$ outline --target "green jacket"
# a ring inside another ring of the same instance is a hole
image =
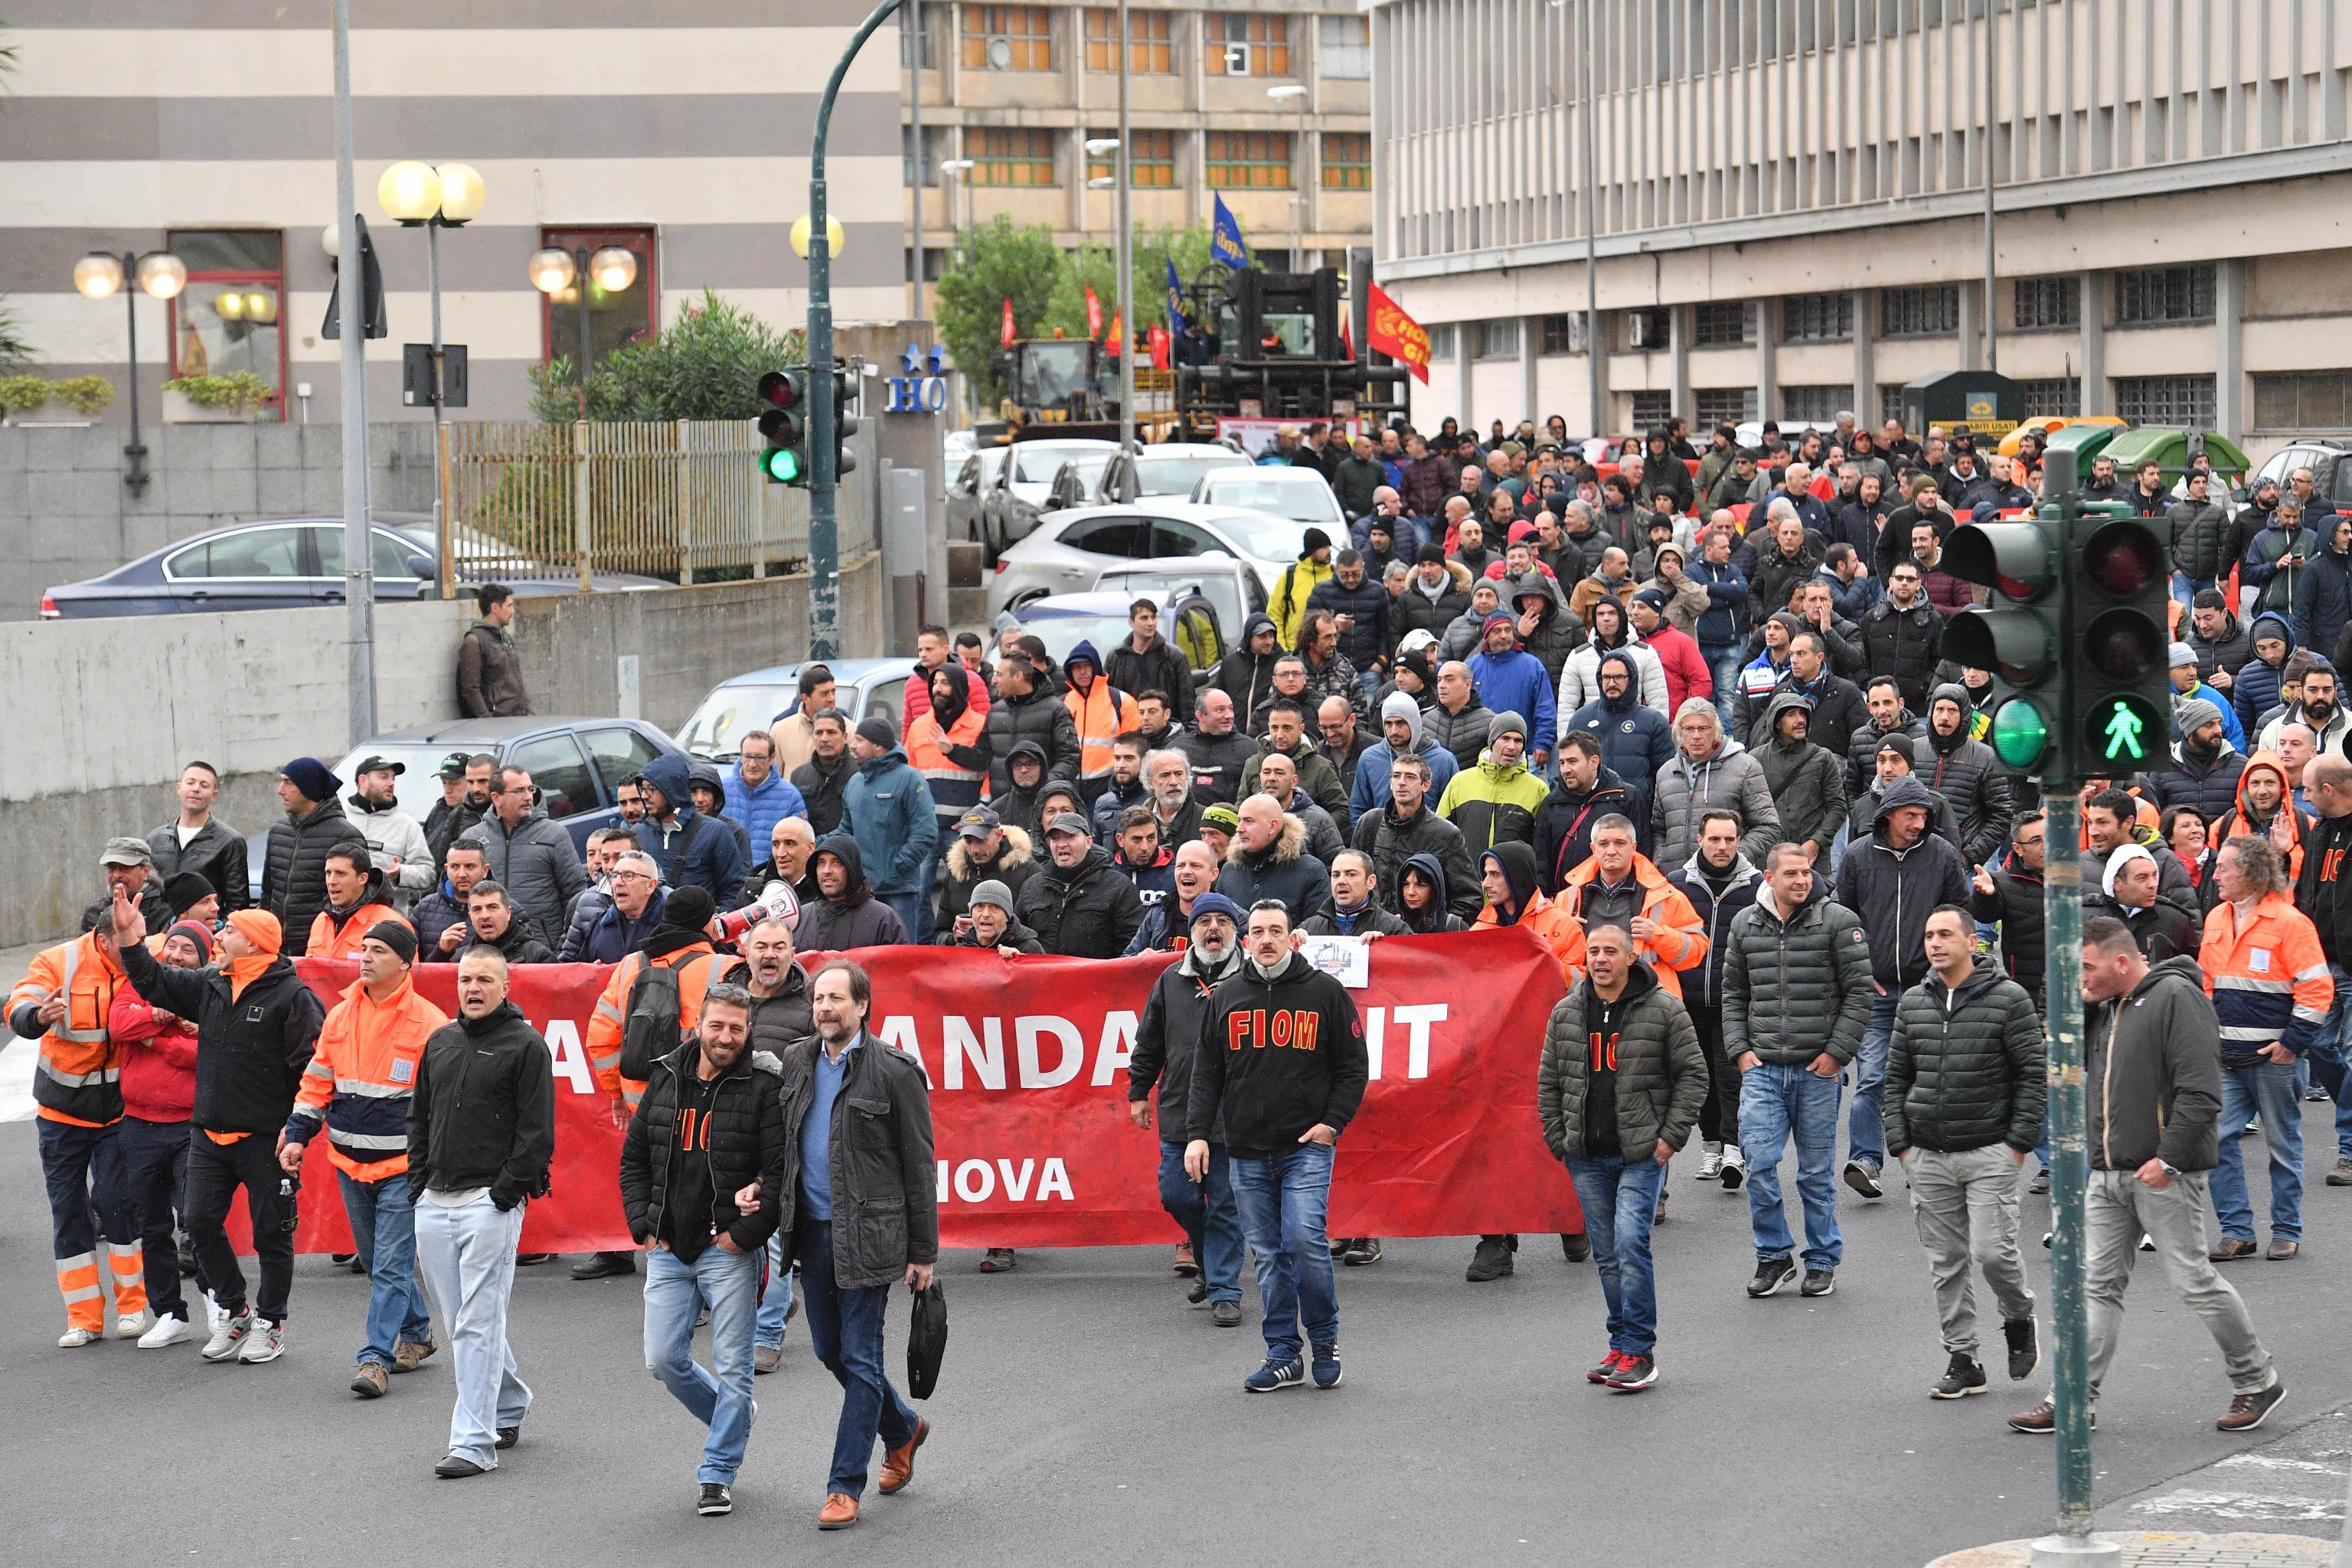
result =
[[[2024,989],[1990,967],[1980,967],[1954,993],[1934,973],[1902,993],[1889,1047],[1883,1113],[1886,1149],[1896,1156],[1912,1145],[1941,1152],[1964,1152],[2000,1142],[2022,1152],[2032,1150],[2041,1138],[2046,1091],[2046,1045],[2039,1016]]]
[[[1491,752],[1482,752],[1477,765],[1457,773],[1447,785],[1436,806],[1438,815],[1452,822],[1461,832],[1474,866],[1477,857],[1501,842],[1535,843],[1537,815],[1549,794],[1549,786],[1520,763],[1503,769],[1491,762]]]
[[[1618,1037],[1616,1104],[1620,1152],[1629,1163],[1648,1156],[1662,1139],[1677,1151],[1686,1142],[1709,1087],[1708,1070],[1688,1013],[1680,1002],[1663,990],[1646,965],[1635,964],[1628,977],[1629,1007]],[[1585,1019],[1591,980],[1581,976],[1551,1014],[1538,1066],[1537,1109],[1547,1144],[1556,1158],[1581,1157],[1584,1145],[1584,1098],[1591,1054]]]
[[[1751,1049],[1767,1065],[1803,1066],[1823,1052],[1841,1064],[1853,1060],[1859,1048],[1874,993],[1866,937],[1858,917],[1834,900],[1821,896],[1815,896],[1785,922],[1773,910],[1767,893],[1734,918],[1726,939],[1723,1022],[1725,1057],[1733,1060]]]

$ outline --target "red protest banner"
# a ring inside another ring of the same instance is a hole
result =
[[[930,1082],[943,1243],[949,1247],[1125,1245],[1180,1239],[1156,1195],[1160,1130],[1135,1129],[1127,1111],[1127,1063],[1148,991],[1170,956],[1095,962],[907,947],[863,951],[877,998],[868,1026],[878,1037],[920,1057]],[[1562,991],[1558,965],[1528,932],[1510,930],[1374,943],[1368,987],[1353,994],[1364,1016],[1371,1077],[1362,1108],[1339,1142],[1329,1223],[1332,1235],[1407,1236],[1562,1232],[1582,1227],[1570,1180],[1543,1146],[1535,1114],[1535,1079],[1544,1025]],[[530,1205],[521,1243],[526,1250],[572,1251],[625,1246],[615,1179],[620,1137],[589,1074],[580,1039],[606,972],[595,965],[517,967],[512,999],[550,1040],[557,1068],[557,1152],[549,1196]],[[338,1187],[323,1151],[314,1146],[305,1171],[299,1250],[350,1250]],[[301,960],[302,973],[331,1003],[356,973],[353,964]],[[420,990],[454,1015],[454,965],[419,965]]]

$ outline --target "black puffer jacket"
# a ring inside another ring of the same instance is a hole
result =
[[[1931,694],[1928,731],[1915,745],[1916,776],[1923,784],[1946,797],[1960,827],[1962,851],[1970,866],[1981,865],[1997,855],[2008,840],[2017,812],[2010,780],[1988,744],[1969,738],[1974,709],[1965,687],[1953,683],[1937,686]],[[1932,705],[1948,698],[1959,705],[1960,718],[1949,737],[1936,733]]]
[[[1843,1065],[1858,1053],[1874,997],[1867,939],[1858,916],[1832,899],[1822,897],[1817,877],[1812,897],[1784,921],[1765,893],[1730,922],[1723,976],[1724,1047],[1730,1059],[1752,1049],[1767,1064],[1803,1066],[1823,1052]]]
[[[1916,710],[1924,709],[1929,686],[1939,658],[1942,618],[1921,595],[1908,611],[1898,608],[1890,598],[1882,598],[1863,619],[1860,630],[1866,670],[1869,677],[1890,676],[1897,681],[1906,706]]]
[[[772,1055],[746,1048],[722,1076],[709,1110],[704,1145],[711,1186],[710,1215],[740,1253],[762,1247],[776,1228],[782,1214],[787,1143],[798,1142],[784,1127],[780,1094],[780,1063]],[[699,1042],[690,1039],[655,1064],[641,1100],[625,1132],[620,1158],[619,1182],[626,1225],[641,1247],[664,1236],[682,1083],[698,1071]],[[735,1202],[735,1193],[756,1181],[761,1186],[761,1205],[755,1214],[742,1215]]]
[[[1895,1157],[1914,1146],[1942,1152],[1963,1152],[2001,1142],[2021,1153],[2032,1151],[2042,1136],[2046,1089],[2046,1046],[2038,1011],[2022,987],[1988,969],[1979,968],[1955,992],[1934,973],[1905,992],[1898,1003],[1887,1060],[1883,1114],[1886,1149]]]
[[[2230,522],[2223,507],[2210,500],[2201,503],[2184,500],[2174,504],[2166,515],[2171,532],[2171,559],[2175,569],[2185,574],[2193,584],[2211,581],[2221,575],[2223,552]]]
[[[1387,805],[1360,818],[1354,826],[1352,847],[1372,857],[1377,883],[1376,901],[1390,910],[1402,910],[1399,883],[1406,864],[1417,855],[1434,858],[1442,871],[1450,911],[1466,921],[1481,907],[1478,878],[1472,867],[1465,836],[1455,825],[1435,815],[1426,799],[1412,817],[1400,819],[1393,798]]]
[[[1007,761],[1014,746],[1024,740],[1037,744],[1045,755],[1045,777],[1076,780],[1080,773],[1081,752],[1076,727],[1066,706],[1043,685],[1024,698],[1000,694],[988,710],[986,731],[991,757],[990,787],[991,796],[1001,796],[1012,787]]]
[[[1251,641],[1258,632],[1276,630],[1274,619],[1261,612],[1247,616],[1234,648],[1216,668],[1209,683],[1225,690],[1234,702],[1235,731],[1245,734],[1256,733],[1261,728],[1260,719],[1272,695],[1273,667],[1287,650],[1280,649],[1278,635],[1276,651],[1261,656],[1252,651]]]
[[[2020,863],[2013,845],[1984,868],[1994,886],[1990,894],[1972,887],[1968,906],[1973,920],[1999,922],[2001,952],[2007,975],[2025,990],[2039,1010],[2046,988],[2046,936],[2044,923],[2045,880],[2042,874]]]
[[[1260,899],[1279,899],[1288,908],[1294,926],[1323,909],[1329,900],[1328,867],[1305,848],[1306,827],[1297,816],[1286,815],[1276,842],[1255,855],[1245,850],[1238,836],[1231,843],[1215,889],[1231,900],[1244,912]]]
[[[324,1004],[282,955],[236,994],[225,968],[181,969],[165,967],[140,942],[117,950],[126,975],[143,1000],[196,1024],[198,1045],[192,1121],[201,1131],[270,1135],[285,1126],[325,1016]]]
[[[1129,1060],[1128,1095],[1130,1103],[1150,1099],[1156,1084],[1160,1098],[1159,1133],[1164,1142],[1185,1142],[1192,1078],[1202,1045],[1201,1031],[1215,986],[1237,972],[1244,960],[1237,939],[1220,965],[1208,966],[1197,948],[1188,947],[1180,961],[1162,970],[1147,999]],[[1224,1142],[1222,1109],[1213,1120],[1208,1140],[1215,1145]]]
[[[1729,925],[1740,912],[1753,904],[1762,885],[1761,874],[1743,853],[1736,858],[1727,873],[1711,880],[1704,859],[1695,851],[1682,868],[1668,874],[1668,881],[1684,894],[1698,916],[1708,944],[1706,958],[1695,969],[1683,972],[1680,978],[1685,1005],[1721,1005],[1722,973],[1728,949],[1726,939]]]
[[[1142,920],[1142,904],[1133,881],[1099,846],[1089,846],[1077,866],[1066,869],[1049,861],[1024,884],[1015,898],[1015,919],[1033,930],[1047,953],[1071,957],[1112,958],[1122,954]]]
[[[833,1107],[829,1163],[833,1260],[837,1279],[845,1289],[888,1288],[900,1282],[908,1263],[935,1264],[940,1247],[932,1121],[921,1061],[867,1035],[847,1052],[841,1090]],[[813,1037],[788,1051],[782,1063],[782,1119],[787,1129],[801,1129],[813,1103],[815,1057],[823,1043]],[[788,1135],[779,1192],[784,1202],[779,1223],[787,1268],[793,1260],[800,1170],[800,1138]]]
[[[1476,766],[1488,743],[1489,729],[1495,716],[1474,689],[1460,713],[1449,712],[1441,701],[1425,707],[1422,721],[1423,736],[1452,752],[1460,769],[1465,770]]]
[[[1382,668],[1401,632],[1391,637],[1387,621],[1391,599],[1376,575],[1367,570],[1355,589],[1347,588],[1336,575],[1316,585],[1308,596],[1307,607],[1353,617],[1353,624],[1339,633],[1339,651],[1359,671]]]
[[[1678,1151],[1686,1142],[1709,1089],[1709,1071],[1689,1016],[1681,1002],[1664,993],[1647,964],[1632,965],[1622,999],[1626,1007],[1616,1040],[1615,1096],[1618,1152],[1628,1163],[1651,1157],[1659,1141]],[[1581,1157],[1585,1152],[1585,1100],[1591,1050],[1586,1018],[1591,979],[1582,975],[1550,1013],[1538,1065],[1537,1108],[1546,1143],[1557,1159]]]
[[[1465,571],[1458,574],[1449,564],[1447,583],[1433,600],[1421,589],[1417,567],[1414,580],[1392,604],[1390,627],[1395,643],[1413,630],[1426,630],[1441,639],[1449,626],[1470,608],[1471,588]]]
[[[268,831],[260,908],[278,917],[283,936],[283,952],[290,958],[303,955],[314,917],[328,904],[323,878],[326,857],[340,845],[366,848],[366,839],[358,826],[348,819],[339,800],[331,799],[316,804],[308,814],[298,819],[290,816],[272,825]]]
[[[2238,786],[2248,758],[2224,740],[2214,758],[2201,763],[2176,745],[2168,766],[2149,775],[2149,792],[2161,809],[2184,805],[2195,810],[2210,823],[2236,808]]]
[[[1892,990],[1916,984],[1929,972],[1924,948],[1924,928],[1928,913],[1942,904],[1965,904],[1970,890],[1969,873],[1955,847],[1933,830],[1937,804],[1928,791],[1911,776],[1894,778],[1879,801],[1868,837],[1850,842],[1836,877],[1836,898],[1847,909],[1871,911],[1868,928],[1872,977]],[[1888,837],[1888,819],[1893,811],[1913,806],[1927,812],[1927,827],[1908,849],[1895,850]]]

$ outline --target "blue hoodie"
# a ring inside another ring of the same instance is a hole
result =
[[[1493,713],[1516,712],[1528,721],[1529,751],[1550,752],[1556,733],[1556,700],[1546,668],[1536,657],[1516,647],[1498,656],[1481,651],[1468,660],[1466,668],[1481,700]]]
[[[925,871],[939,839],[938,816],[928,784],[908,762],[903,747],[897,746],[860,764],[844,788],[844,826],[855,838],[876,895],[886,898],[925,890]]]
[[[2281,666],[2297,646],[2288,616],[2276,611],[2265,611],[2255,616],[2247,626],[2249,658],[2233,675],[2232,702],[2243,731],[2257,731],[2263,713],[2281,702],[2281,669],[2268,665],[2250,652],[2257,640],[2273,635],[2286,643]]]
[[[636,837],[660,868],[666,887],[699,886],[724,908],[730,908],[750,870],[734,832],[721,824],[704,823],[691,795],[688,759],[675,753],[660,756],[642,769],[642,776],[664,795],[674,810],[666,828],[650,816],[636,826]]]
[[[719,814],[744,826],[756,860],[771,845],[773,827],[785,817],[808,816],[807,803],[800,791],[784,777],[781,769],[772,768],[767,779],[756,788],[744,781],[740,763],[727,778],[726,799]]]

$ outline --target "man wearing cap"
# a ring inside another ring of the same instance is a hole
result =
[[[324,1128],[354,1246],[370,1279],[370,1302],[352,1392],[365,1400],[383,1396],[390,1373],[410,1372],[438,1348],[416,1273],[414,1214],[409,1188],[407,1117],[418,1066],[429,1036],[450,1021],[445,1012],[415,994],[410,979],[417,951],[415,934],[404,923],[386,919],[371,927],[361,943],[358,977],[327,1012],[290,1113],[278,1139],[278,1163],[290,1175],[300,1177],[309,1142]]]
[[[1277,578],[1267,611],[1274,623],[1277,647],[1287,649],[1298,647],[1300,625],[1316,587],[1335,578],[1336,570],[1332,564],[1333,544],[1328,533],[1318,526],[1306,529],[1299,555]]]
[[[1064,956],[1107,958],[1120,956],[1141,921],[1144,909],[1134,882],[1094,840],[1088,822],[1076,812],[1063,812],[1049,819],[1045,827],[1051,862],[1025,883],[1015,899],[1015,912],[1023,923],[1034,930],[1046,952]]]
[[[372,754],[355,768],[356,790],[347,802],[385,879],[393,908],[404,913],[417,895],[430,890],[437,879],[434,858],[422,826],[397,803],[394,780],[405,772],[405,763]]]
[[[443,758],[435,772],[441,794],[422,824],[429,846],[441,847],[451,841],[461,828],[451,826],[456,816],[467,804],[467,768],[469,753],[457,751]],[[487,810],[487,795],[485,792],[482,806]]]
[[[147,951],[144,922],[127,899],[118,899],[114,910],[114,948],[130,982],[150,1004],[195,1022],[198,1039],[186,1197],[186,1223],[201,1275],[223,1315],[201,1353],[208,1362],[267,1363],[281,1355],[293,1264],[293,1202],[282,1197],[274,1141],[288,1121],[323,1021],[324,1007],[285,953],[278,917],[261,910],[232,913],[218,938],[216,965],[197,971],[165,968]],[[224,1226],[230,1204],[241,1186],[260,1272],[258,1297],[248,1300],[246,1280]]]
[[[859,723],[849,743],[858,769],[844,791],[845,829],[856,840],[875,895],[897,912],[909,940],[920,941],[930,921],[928,905],[929,872],[940,834],[936,807],[924,778],[912,768],[887,721],[871,716]]]
[[[152,930],[162,930],[173,918],[163,881],[152,874],[152,852],[147,841],[137,837],[125,836],[108,838],[100,859],[108,890],[84,910],[80,929],[87,932],[110,919],[115,891],[120,889],[134,901]]]
[[[958,916],[953,924],[934,940],[939,945],[993,950],[1005,958],[1042,953],[1045,951],[1035,931],[1014,917],[1014,894],[1003,882],[987,878],[974,887],[965,912]]]
[[[196,1337],[183,1292],[174,1217],[185,1213],[184,1195],[198,1040],[191,1022],[150,1005],[127,980],[115,989],[106,1026],[120,1056],[123,1118],[115,1132],[124,1191],[138,1223],[147,1306],[155,1321],[139,1339],[140,1348],[163,1348]],[[157,962],[171,968],[195,971],[212,961],[214,943],[210,923],[181,920],[161,937]]]
[[[304,954],[315,917],[327,906],[326,858],[338,845],[366,849],[365,834],[347,817],[336,795],[342,782],[314,757],[293,758],[281,772],[276,792],[287,816],[269,828],[263,877],[261,908],[277,919],[289,959]]]
[[[1244,1251],[1238,1212],[1233,1196],[1222,1114],[1213,1116],[1208,1134],[1208,1157],[1202,1178],[1195,1180],[1185,1169],[1186,1121],[1193,1076],[1201,1048],[1201,1026],[1217,986],[1235,973],[1243,963],[1238,941],[1242,915],[1233,901],[1214,891],[1203,891],[1191,901],[1188,944],[1180,962],[1161,971],[1145,1004],[1129,1067],[1129,1109],[1136,1127],[1148,1131],[1153,1128],[1152,1091],[1159,1090],[1160,1151],[1159,1184],[1161,1205],[1182,1229],[1200,1276],[1187,1292],[1192,1305],[1208,1304],[1215,1327],[1234,1328],[1241,1321],[1240,1271]]]
[[[2241,751],[2246,750],[2245,733],[2231,703],[2200,679],[2196,653],[2187,642],[2174,641],[2169,647],[2170,679],[2175,691],[2174,707],[2176,717],[2186,702],[2200,699],[2212,704],[2222,718],[2222,732],[2231,745]]]
[[[1238,812],[1233,805],[1217,804],[1202,808],[1201,826],[1202,842],[1207,846],[1218,864],[1222,867],[1238,827]]]
[[[182,871],[164,884],[164,894],[173,921],[193,921],[209,931],[218,924],[222,912],[222,898],[208,880],[197,872]]]
[[[202,875],[222,900],[222,912],[232,912],[250,902],[248,856],[245,838],[214,817],[211,811],[220,791],[217,771],[208,762],[192,761],[183,768],[176,788],[180,809],[175,819],[153,829],[147,837],[156,879],[166,883],[181,873]]]
[[[992,807],[979,805],[965,812],[956,822],[956,836],[944,853],[934,912],[937,939],[942,944],[950,943],[979,883],[993,879],[1008,889],[1008,901],[1037,870],[1040,863],[1031,837],[1021,828],[1006,824]]]

